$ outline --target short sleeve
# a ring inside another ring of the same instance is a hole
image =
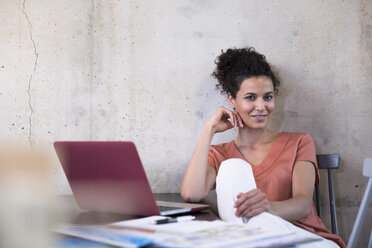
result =
[[[296,155],[295,163],[299,161],[306,161],[310,162],[314,165],[316,176],[315,184],[319,184],[319,172],[316,157],[316,155],[314,143],[312,138],[309,134],[305,134],[300,138],[299,142]]]
[[[209,149],[208,156],[208,162],[207,160],[208,166],[209,166],[213,167],[216,171],[218,174],[219,167],[222,162],[223,161],[231,157],[229,154],[231,153],[229,149],[229,144],[231,144],[231,142],[227,143],[225,143],[217,145],[211,145]]]
[[[208,158],[208,166],[210,166],[216,169],[216,171],[218,170],[218,166],[217,161],[216,154],[212,145],[209,149]]]

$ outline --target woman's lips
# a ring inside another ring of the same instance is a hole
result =
[[[252,116],[255,120],[260,121],[264,121],[267,116],[268,115],[254,115]]]

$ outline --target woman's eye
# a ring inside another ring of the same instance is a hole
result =
[[[256,100],[255,99],[255,96],[246,96],[245,99],[252,101]]]
[[[269,101],[273,99],[273,96],[272,95],[268,95],[264,97],[264,100]]]

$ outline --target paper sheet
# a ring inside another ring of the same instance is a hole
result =
[[[151,224],[152,221],[165,218],[161,216],[152,216],[144,218],[114,223],[111,225],[124,230],[128,228],[150,230],[154,231],[158,234],[179,234],[177,235],[163,235],[162,238],[154,236],[154,243],[166,247],[233,247],[268,247],[284,245],[290,245],[315,239],[297,233],[286,228],[282,228],[274,230],[270,230],[254,225],[250,225],[231,223],[220,221],[194,221],[157,225]]]
[[[200,231],[227,225],[227,222],[222,221],[218,220],[214,221],[200,221],[196,220],[176,223],[163,224],[159,225],[151,224],[153,220],[159,220],[167,217],[161,216],[152,216],[148,217],[114,223],[109,226],[111,226],[143,229],[157,231],[165,232],[169,233],[182,234]]]
[[[152,216],[144,218],[113,223],[107,226],[87,227],[60,227],[58,232],[78,237],[82,237],[93,240],[109,244],[125,247],[129,246],[134,247],[140,247],[150,243],[164,247],[199,247],[203,248],[210,247],[273,247],[286,246],[319,239],[314,235],[310,236],[300,232],[295,231],[291,231],[287,228],[275,228],[271,229],[262,227],[259,223],[243,224],[239,224],[220,221],[191,221],[157,225],[151,223],[152,221],[165,218],[162,216]]]

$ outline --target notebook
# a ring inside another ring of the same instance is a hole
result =
[[[83,209],[143,216],[160,215],[172,215],[197,211],[208,209],[210,205],[204,204],[199,204],[159,201],[155,201],[152,191],[136,148],[134,143],[130,141],[55,141],[54,145],[57,155],[65,173],[78,206]]]

